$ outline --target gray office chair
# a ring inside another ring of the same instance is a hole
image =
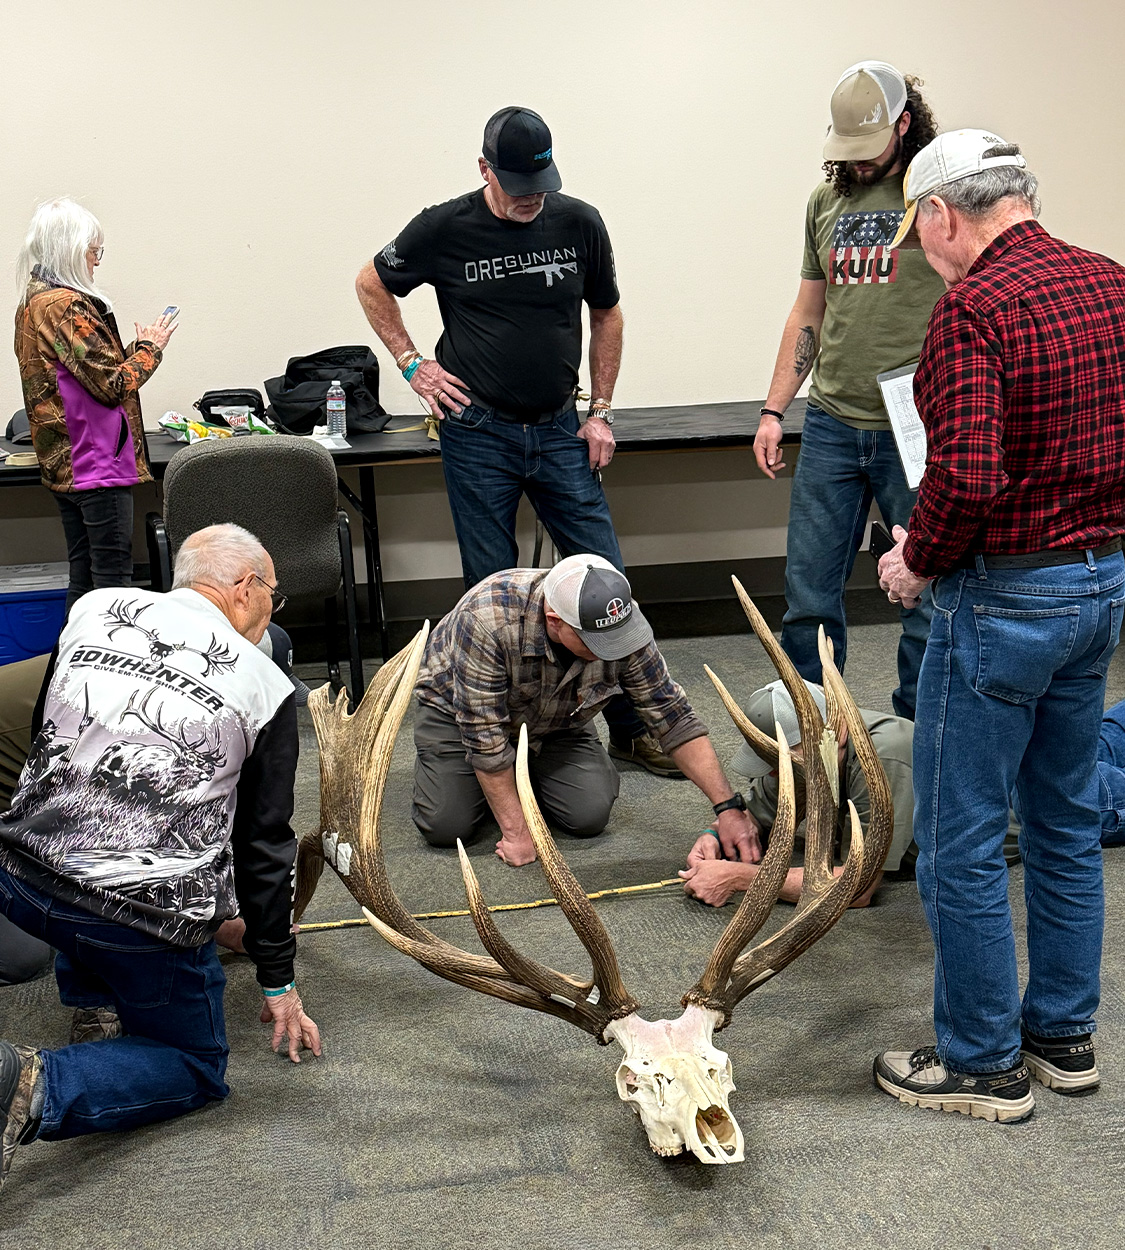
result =
[[[354,706],[365,689],[359,640],[353,555],[348,517],[338,505],[336,470],[330,452],[311,440],[281,435],[208,440],[185,447],[171,458],[164,477],[164,517],[151,513],[147,519],[150,560],[154,589],[169,589],[176,550],[192,532],[212,524],[234,521],[260,538],[274,562],[278,585],[289,598],[317,598],[324,601],[329,678],[337,688],[341,683],[338,643],[337,593],[342,583],[350,665],[349,695]]]

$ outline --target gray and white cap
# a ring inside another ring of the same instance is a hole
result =
[[[791,696],[783,681],[779,679],[752,693],[746,708],[746,715],[755,727],[772,739],[779,724],[790,748],[800,745],[801,733],[798,716]],[[750,778],[762,777],[771,773],[775,766],[763,759],[744,741],[731,766],[732,770]],[[805,681],[806,685],[822,717],[826,716],[826,701],[821,686]]]
[[[629,583],[623,574],[605,559],[591,554],[578,554],[563,559],[547,573],[543,586],[547,606],[575,630],[581,640],[595,656],[606,661],[621,660],[653,642],[652,628],[633,600]]]

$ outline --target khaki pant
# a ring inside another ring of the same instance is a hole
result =
[[[32,716],[50,657],[45,655],[0,666],[0,813],[7,810],[30,749]]]
[[[7,811],[30,749],[32,716],[50,657],[45,655],[0,666],[0,812]],[[54,953],[48,945],[25,933],[0,914],[0,985],[16,984],[45,973]]]
[[[427,705],[417,703],[414,734],[417,751],[412,819],[426,840],[433,846],[453,847],[458,839],[467,843],[475,837],[491,812],[473,769],[469,763],[455,719]],[[537,799],[547,824],[554,830],[575,837],[590,837],[603,832],[619,790],[619,775],[590,724],[546,737],[538,753],[530,754],[529,770]]]

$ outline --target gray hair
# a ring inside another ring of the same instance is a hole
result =
[[[184,541],[176,555],[173,590],[201,584],[223,587],[232,586],[250,572],[264,576],[268,556],[261,542],[247,530],[233,523],[224,523],[207,527],[193,533]]]
[[[1026,204],[1037,218],[1041,209],[1037,177],[1025,168],[1011,165],[997,166],[934,188],[923,197],[927,208],[930,195],[941,199],[950,207],[969,217],[981,217],[987,215],[1004,199],[1015,198]],[[991,147],[983,153],[984,158],[1020,155],[1020,147],[1014,143]]]
[[[41,203],[33,215],[24,244],[17,259],[17,279],[21,301],[33,269],[37,267],[51,281],[94,297],[111,309],[112,302],[91,279],[86,262],[86,254],[89,248],[102,245],[104,237],[100,222],[91,212],[70,198],[61,198]]]

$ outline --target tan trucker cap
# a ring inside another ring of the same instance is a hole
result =
[[[889,247],[920,247],[914,227],[918,202],[944,185],[981,173],[988,169],[1004,166],[1026,167],[1026,160],[1019,153],[996,156],[987,155],[993,148],[1012,146],[992,132],[978,129],[964,129],[941,134],[918,152],[909,165],[903,184],[903,190],[906,212],[896,234]]]
[[[862,61],[844,71],[833,92],[831,100],[832,125],[823,150],[824,159],[831,161],[870,161],[881,155],[893,138],[893,128],[903,111],[908,96],[904,77],[892,65],[879,61]]]

